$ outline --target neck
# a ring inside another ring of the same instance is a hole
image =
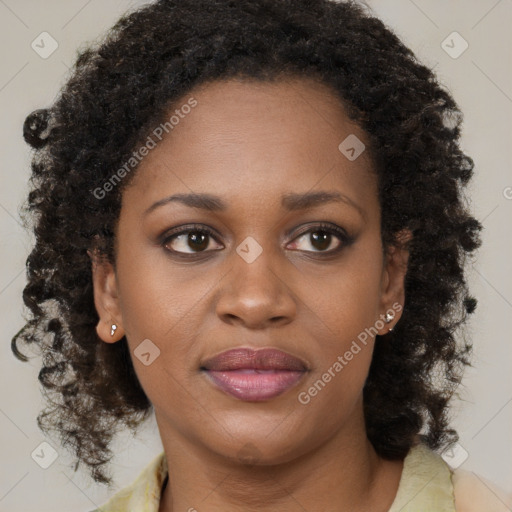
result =
[[[314,510],[319,512],[337,510],[384,512],[389,510],[396,495],[404,461],[386,461],[379,457],[368,440],[364,428],[364,420],[361,416],[357,429],[348,428],[342,429],[321,445],[291,459],[278,463],[262,460],[252,465],[228,458],[206,449],[174,430],[171,435],[162,435],[169,471],[169,479],[162,495],[159,512],[206,510],[213,512],[255,511],[262,512],[270,511],[291,512]],[[165,434],[164,423],[158,421],[161,434]]]

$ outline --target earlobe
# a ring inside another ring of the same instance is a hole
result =
[[[92,278],[94,293],[94,302],[99,318],[96,328],[96,332],[101,339],[108,343],[113,343],[120,340],[124,335],[121,325],[122,319],[119,302],[117,280],[113,264],[106,259],[97,254],[99,253],[87,250],[92,262]]]
[[[109,343],[114,343],[120,340],[124,336],[122,328],[112,319],[110,321],[100,318],[96,327],[96,331],[98,335],[104,342]]]

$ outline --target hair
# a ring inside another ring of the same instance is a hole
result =
[[[125,337],[115,344],[104,343],[95,332],[99,317],[94,305],[90,249],[114,264],[116,255],[115,235],[123,191],[135,174],[136,168],[102,198],[92,192],[103,185],[168,114],[170,106],[201,83],[237,77],[265,82],[292,77],[315,77],[330,87],[349,115],[367,134],[369,152],[378,181],[383,249],[399,243],[396,236],[403,229],[412,230],[402,318],[390,334],[377,337],[370,369],[363,391],[366,434],[380,457],[401,460],[419,439],[435,450],[457,441],[457,432],[449,426],[449,403],[470,360],[472,345],[461,326],[477,306],[464,278],[467,257],[480,246],[481,224],[469,213],[463,190],[473,174],[473,160],[458,147],[463,116],[451,95],[401,40],[366,8],[354,2],[326,0],[159,0],[124,15],[107,33],[102,41],[80,50],[70,76],[51,106],[29,113],[23,127],[24,138],[33,149],[29,195],[20,212],[31,219],[36,242],[26,262],[27,280],[22,299],[30,311],[23,328],[12,338],[12,350],[19,360],[28,361],[16,343],[37,344],[43,359],[39,379],[47,403],[36,419],[43,432],[57,431],[62,445],[70,447],[76,456],[75,472],[82,461],[96,482],[112,485],[105,466],[114,455],[109,447],[115,434],[126,427],[135,431],[153,409],[136,376]]]

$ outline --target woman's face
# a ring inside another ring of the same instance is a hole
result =
[[[361,144],[368,143],[363,131],[349,120],[338,100],[327,87],[306,79],[266,83],[232,80],[209,83],[192,91],[168,114],[177,116],[161,141],[145,155],[130,186],[124,191],[117,233],[118,252],[115,273],[109,264],[95,269],[95,301],[101,320],[96,331],[105,342],[116,342],[126,334],[137,376],[154,408],[162,439],[181,439],[226,457],[242,459],[250,444],[259,459],[275,463],[293,459],[339,434],[363,432],[362,391],[371,360],[375,333],[384,334],[400,319],[406,251],[382,252],[377,184],[369,156]],[[216,386],[201,367],[204,361],[226,350],[240,347],[279,349],[306,362],[308,368],[291,387],[271,398],[258,400],[235,397]],[[204,194],[215,197],[202,206],[165,198],[175,195]],[[396,313],[394,320],[386,325],[382,318],[389,309]],[[163,128],[155,127],[152,137],[156,142]],[[109,335],[111,322],[119,326],[114,336]],[[212,229],[213,237],[196,231],[202,228]],[[315,200],[320,192],[333,196]],[[196,100],[194,108],[180,108]],[[340,228],[342,236],[328,230]]]

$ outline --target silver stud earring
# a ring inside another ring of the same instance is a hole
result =
[[[112,323],[110,335],[113,336],[114,336],[115,330],[117,329],[117,325],[113,324]]]
[[[386,323],[390,323],[395,317],[395,313],[393,311],[392,313],[388,312],[387,311],[385,318]]]
[[[385,318],[386,323],[390,323],[395,317],[395,315],[394,311],[392,311],[386,313]],[[388,333],[394,330],[392,326],[390,329],[389,327]]]

